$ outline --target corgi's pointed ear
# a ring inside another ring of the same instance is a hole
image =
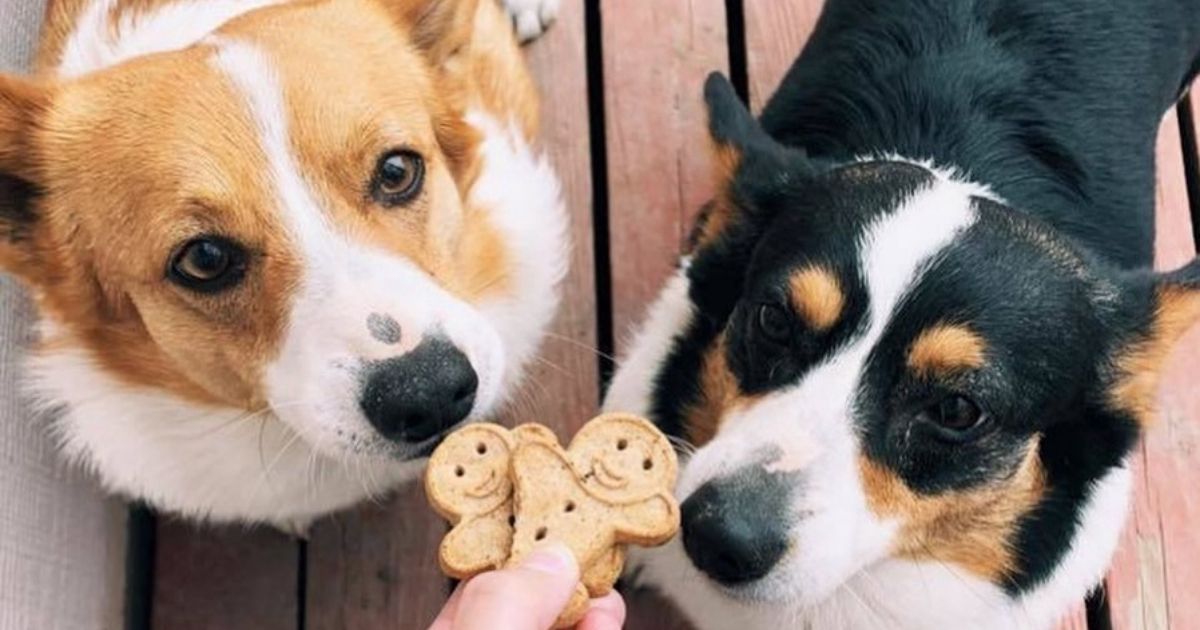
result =
[[[35,130],[49,108],[50,96],[47,89],[18,77],[0,74],[0,173],[30,180],[33,175],[33,164],[31,158]]]
[[[436,63],[444,61],[469,42],[474,21],[481,0],[382,0],[398,11],[401,22],[408,27],[414,43]]]
[[[29,276],[34,255],[30,237],[37,221],[34,207],[40,188],[37,170],[36,131],[49,108],[50,96],[47,89],[16,77],[0,75],[0,267],[18,275]]]
[[[1112,361],[1117,374],[1110,387],[1110,399],[1115,406],[1131,415],[1141,424],[1150,424],[1156,415],[1159,379],[1171,352],[1183,336],[1200,324],[1200,258],[1173,272],[1138,276],[1131,291],[1139,302],[1135,307],[1142,315],[1134,319],[1135,332],[1118,348]]]

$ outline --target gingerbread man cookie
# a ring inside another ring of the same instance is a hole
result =
[[[608,594],[624,563],[623,544],[663,545],[679,528],[679,508],[672,495],[677,472],[677,459],[667,439],[646,420],[626,414],[607,414],[588,422],[566,449],[545,440],[520,443],[511,458],[510,473],[514,488],[515,529],[508,565],[519,563],[539,544],[553,539],[570,547],[581,567],[583,579],[568,607],[555,623],[558,629],[576,624],[586,611],[588,599]]]
[[[439,550],[439,562],[444,573],[453,578],[466,579],[484,571],[501,568],[509,557],[513,534],[512,485],[509,474],[510,459],[517,445],[526,442],[544,442],[556,444],[558,439],[548,429],[539,425],[524,425],[511,431],[495,424],[472,424],[450,435],[432,454],[425,477],[425,487],[428,499],[436,511],[454,526],[443,540]]]

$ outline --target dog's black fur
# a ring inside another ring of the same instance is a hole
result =
[[[728,190],[741,215],[717,237],[697,250],[689,270],[690,297],[699,316],[680,335],[656,379],[652,416],[668,433],[687,435],[686,410],[700,398],[702,360],[720,333],[727,333],[729,364],[743,391],[754,394],[795,382],[855,330],[856,318],[868,309],[854,266],[860,226],[920,185],[922,176],[903,164],[845,166],[864,156],[903,156],[957,169],[964,178],[990,187],[1005,205],[980,197],[974,201],[980,223],[960,239],[903,305],[889,338],[871,358],[857,414],[868,455],[896,469],[912,488],[931,493],[965,487],[1012,471],[1016,446],[1040,434],[1039,458],[1048,480],[1048,495],[1022,521],[1015,543],[1018,566],[1003,585],[1014,597],[1046,580],[1070,545],[1089,485],[1125,459],[1139,436],[1138,420],[1106,399],[1113,378],[1108,360],[1117,349],[1148,334],[1155,321],[1155,291],[1166,284],[1194,288],[1200,284],[1200,265],[1158,278],[1147,272],[1154,253],[1155,140],[1160,123],[1200,67],[1200,0],[830,0],[810,41],[755,125],[741,110],[724,80],[710,81],[707,91],[714,140],[737,147],[743,157]],[[947,312],[971,321],[1003,354],[1003,366],[963,386],[992,411],[1000,427],[984,441],[947,444],[933,440],[896,454],[896,424],[910,400],[936,400],[939,386],[905,382],[896,367],[913,335]],[[837,270],[848,293],[847,317],[827,336],[800,339],[774,364],[749,337],[745,304],[761,304],[760,286],[777,280],[815,253]],[[1046,246],[1077,256],[1078,276],[1047,260]],[[1119,287],[1106,307],[1094,306],[1101,286]]]
[[[812,158],[843,162],[861,154],[884,152],[929,159],[963,169],[967,178],[987,184],[1014,207],[1046,221],[1093,252],[1126,267],[1143,267],[1152,263],[1154,230],[1155,138],[1162,117],[1200,69],[1200,2],[1193,0],[836,0],[828,2],[810,41],[763,112],[761,122],[768,133],[786,144],[804,147]]]

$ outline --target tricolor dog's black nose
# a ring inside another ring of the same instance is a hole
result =
[[[416,348],[402,356],[377,363],[370,368],[360,401],[361,408],[371,424],[385,437],[393,441],[421,442],[452,427],[466,418],[472,409],[478,384],[478,377],[466,356],[450,342],[442,338],[426,338]]]
[[[756,496],[754,485],[738,479],[724,479],[707,482],[681,505],[683,545],[694,565],[717,582],[731,587],[754,581],[767,575],[783,556],[788,547],[786,513],[774,513],[771,497]]]

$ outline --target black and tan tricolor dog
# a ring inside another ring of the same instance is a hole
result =
[[[684,533],[676,545],[640,558],[640,580],[666,592],[700,628],[1047,628],[1102,578],[1116,546],[1132,494],[1128,459],[1154,412],[1157,376],[1169,348],[1200,315],[1200,263],[1166,274],[1153,273],[1155,131],[1197,68],[1200,50],[1200,0],[830,0],[809,43],[758,121],[750,115],[724,79],[712,77],[705,89],[719,168],[719,193],[698,227],[695,248],[662,293],[614,380],[606,407],[649,414],[664,430],[695,445],[680,480]]]

